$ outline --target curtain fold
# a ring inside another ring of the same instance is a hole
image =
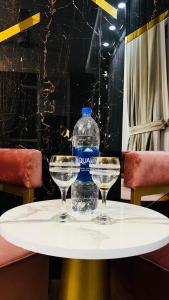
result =
[[[166,48],[165,26],[166,20],[163,20],[130,42],[126,43],[125,48],[124,98],[123,127],[125,128],[143,125],[156,121],[164,120],[166,123],[169,118],[169,100],[168,96],[167,73]],[[169,151],[169,129],[164,127],[166,129],[157,128],[153,131],[138,133],[130,135],[128,143],[125,141],[125,147],[128,144],[128,150],[165,150]],[[128,121],[126,115],[126,108],[128,108]],[[123,132],[123,139],[126,139],[125,132]]]

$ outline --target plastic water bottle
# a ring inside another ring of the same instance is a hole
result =
[[[89,164],[91,157],[97,156],[99,155],[100,135],[98,126],[94,119],[91,116],[93,110],[89,107],[83,107],[82,110],[82,117],[78,121],[75,126],[73,132],[73,138],[72,143],[73,149],[72,151],[73,155],[80,157],[80,171],[76,180],[72,185],[71,189],[72,207],[73,212],[74,216],[78,219],[89,220],[93,217],[93,213],[96,211],[98,200],[99,191],[97,187],[93,181],[91,175],[90,176]]]

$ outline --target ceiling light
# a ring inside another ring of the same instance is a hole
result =
[[[118,8],[123,9],[127,6],[126,5],[125,2],[121,2],[118,4]]]
[[[107,42],[103,43],[104,48],[105,47],[108,47],[110,45],[108,44],[110,43]]]
[[[114,31],[116,30],[116,26],[115,25],[111,25],[110,27],[109,25],[109,30]]]

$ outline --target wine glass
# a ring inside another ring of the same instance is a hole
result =
[[[93,157],[90,162],[90,173],[94,182],[98,187],[101,191],[102,199],[101,211],[99,216],[95,218],[95,221],[100,224],[110,224],[114,222],[114,220],[109,216],[105,213],[107,195],[110,188],[115,182],[117,179],[120,173],[120,163],[118,158],[116,157]]]
[[[59,188],[61,193],[62,204],[61,207],[60,212],[56,217],[56,221],[57,219],[60,223],[61,222],[71,221],[71,216],[67,213],[66,206],[66,197],[68,189],[71,185],[76,179],[80,170],[80,162],[78,157],[74,156],[65,156],[53,155],[50,160],[49,166],[49,170],[52,178]]]

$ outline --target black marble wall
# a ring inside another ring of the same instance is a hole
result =
[[[71,151],[71,136],[74,125],[79,117],[82,106],[87,105],[92,107],[101,131],[101,148],[103,152],[108,141],[104,139],[107,120],[105,116],[109,111],[108,101],[109,67],[114,50],[118,44],[119,36],[124,29],[124,19],[120,16],[117,20],[100,9],[91,1],[66,1],[61,0],[25,1],[13,0],[5,2],[1,0],[0,27],[1,31],[39,12],[41,13],[41,23],[1,43],[0,54],[1,87],[0,100],[0,147],[16,147],[41,148],[47,154],[65,151]],[[117,32],[111,32],[108,28],[112,24],[116,24]],[[111,44],[106,50],[102,45],[105,40]],[[110,1],[112,5],[117,5],[118,1]],[[70,134],[64,133],[67,127]],[[58,147],[58,139],[60,147]]]
[[[110,125],[115,113],[117,122],[121,125],[121,116],[116,114],[116,110],[110,108],[111,104],[110,89],[114,89],[111,83],[112,76],[111,65],[116,47],[119,43],[119,39],[125,27],[125,14],[119,11],[117,20],[102,10],[90,0],[40,0],[34,1],[18,0],[0,1],[0,32],[17,23],[22,21],[38,12],[42,13],[40,23],[0,43],[0,147],[39,148],[47,159],[54,153],[71,153],[71,137],[73,128],[80,115],[81,108],[85,105],[93,107],[93,115],[98,123],[101,133],[101,152],[107,155],[106,149],[111,149],[113,144],[111,139],[114,134]],[[120,151],[121,130],[115,135],[118,140],[116,147]],[[109,25],[115,24],[118,29],[114,32],[109,30]],[[118,1],[111,0],[110,4],[117,6]],[[109,42],[109,47],[104,47],[103,42]],[[119,110],[123,102],[120,102]]]
[[[81,106],[88,105],[93,108],[93,115],[99,125],[101,136],[100,150],[103,155],[120,155],[121,149],[121,138],[123,95],[124,44],[125,30],[128,34],[169,8],[169,0],[127,0],[127,9],[119,10],[117,20],[102,10],[90,0],[21,0],[12,0],[4,1],[0,0],[0,32],[36,13],[41,12],[41,19],[40,23],[9,39],[1,42],[0,47],[0,147],[16,147],[39,148],[48,159],[52,153],[71,153],[71,137],[73,128],[80,115]],[[117,8],[118,0],[109,0],[108,2]],[[116,31],[109,31],[110,25],[116,25]],[[108,48],[103,46],[103,42],[109,42]]]
[[[167,0],[148,0],[150,1],[144,0],[128,0],[127,2],[127,6],[126,27],[126,31],[127,35],[134,31],[156,17],[169,9],[169,1]]]

